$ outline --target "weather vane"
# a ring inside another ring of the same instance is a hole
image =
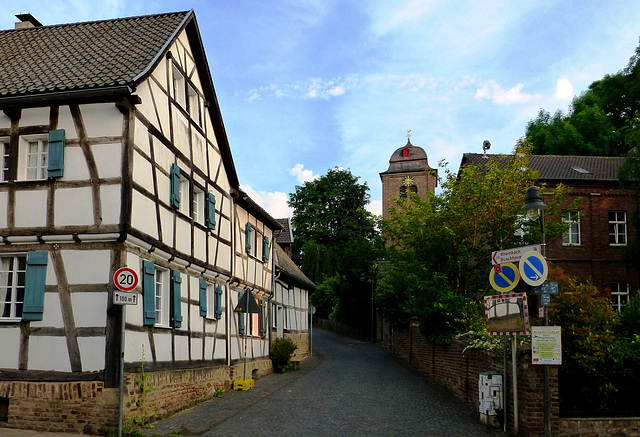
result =
[[[409,140],[411,136],[411,131],[413,130],[407,130],[407,135],[406,135]]]

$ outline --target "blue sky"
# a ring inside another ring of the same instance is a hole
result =
[[[196,1],[64,0],[5,2],[5,13],[0,18],[0,29],[13,29],[16,14],[29,12],[46,25],[195,9],[241,186],[274,217],[288,217],[287,196],[299,185],[336,167],[347,168],[370,187],[372,213],[381,214],[381,188],[379,173],[386,170],[391,152],[405,144],[407,131],[411,130],[411,142],[424,148],[433,168],[442,159],[456,170],[464,152],[482,152],[482,140],[489,139],[492,153],[509,152],[539,109],[566,111],[571,99],[586,89],[591,82],[624,68],[637,46],[640,33],[640,5],[635,1],[611,0],[604,2],[584,0],[533,1],[355,0],[202,0]]]

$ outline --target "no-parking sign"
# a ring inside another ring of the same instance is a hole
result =
[[[535,286],[541,285],[547,279],[548,271],[547,263],[544,257],[538,252],[531,251],[524,254],[521,259],[519,265],[519,271],[522,278],[528,285]]]
[[[520,277],[518,269],[513,263],[506,263],[504,264],[496,265],[491,270],[489,276],[489,281],[494,289],[500,292],[507,292],[513,290],[516,286]]]

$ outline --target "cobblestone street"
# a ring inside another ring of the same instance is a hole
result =
[[[256,388],[247,392],[233,392],[162,421],[152,430],[147,431],[149,435],[168,435],[172,433],[197,434],[208,437],[232,435],[259,436],[267,435],[290,436],[494,436],[502,434],[487,429],[478,422],[476,412],[435,384],[409,370],[380,346],[347,338],[322,330],[314,330],[314,354],[312,368],[282,375],[272,375],[256,381]]]

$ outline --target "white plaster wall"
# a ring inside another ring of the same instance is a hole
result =
[[[54,220],[56,226],[61,226],[90,224],[94,224],[93,215],[93,204],[91,188],[87,187],[81,188],[60,188],[56,190],[56,195],[54,204]]]
[[[194,166],[201,169],[206,172],[207,168],[206,161],[206,143],[204,137],[194,129],[192,131],[192,139],[193,161]]]
[[[5,191],[1,192],[0,193],[0,228],[6,228],[8,224],[7,210],[8,200],[8,193]]]
[[[15,227],[41,227],[46,226],[47,208],[47,190],[27,191],[16,191],[15,200]]]
[[[106,316],[108,295],[107,292],[101,293],[89,293],[73,292],[71,296],[74,318],[76,327],[106,327]]]
[[[187,336],[175,336],[175,357],[176,361],[189,361],[189,342]]]
[[[181,217],[178,217],[176,221],[176,249],[183,253],[190,255],[191,253],[191,224],[185,220]]]
[[[141,291],[141,285],[134,290],[134,291],[138,293],[138,304],[134,306],[135,305],[128,305],[126,312],[126,322],[138,326],[143,326],[144,323],[143,318],[143,295]],[[136,271],[140,277],[142,272],[141,269]]]
[[[106,342],[105,337],[78,337],[78,344],[81,357],[81,361],[82,371],[97,371],[105,369],[105,354]]]
[[[210,244],[210,251],[209,255],[214,264],[222,268],[227,270],[231,270],[232,263],[231,258],[231,249],[230,245],[218,242],[217,255],[216,259],[216,244]]]
[[[160,216],[163,235],[163,242],[169,246],[173,246],[174,241],[173,232],[174,226],[173,224],[174,212],[165,208],[160,207]]]
[[[101,185],[100,189],[102,206],[102,225],[114,224],[118,224],[120,220],[121,206],[121,185]]]
[[[50,108],[48,107],[30,108],[23,108],[21,113],[20,124],[22,126],[45,125],[49,125]]]
[[[80,105],[80,109],[86,130],[89,137],[97,137],[122,136],[123,122],[123,115],[113,103],[100,103],[96,104]]]
[[[170,132],[169,131],[170,124],[169,111],[168,109],[169,105],[168,97],[165,93],[164,88],[161,88],[155,83],[150,82],[151,91],[153,92],[156,106],[154,110],[152,106],[153,113],[153,117],[149,120],[156,120],[154,123],[166,137],[169,137]],[[154,103],[149,99],[148,103],[151,105]],[[156,110],[157,108],[157,117],[156,114]]]
[[[146,156],[150,156],[150,151],[149,134],[147,129],[142,123],[139,119],[136,119],[134,125],[134,143]],[[146,89],[146,82],[144,86]],[[145,105],[139,105],[146,107]]]
[[[121,166],[122,158],[122,146],[120,142],[115,143],[106,143],[93,145],[91,149],[95,158],[99,177],[102,178],[114,178],[122,176],[122,170]]]
[[[31,335],[29,343],[28,370],[47,370],[67,372],[71,372],[68,350],[65,337],[47,336],[35,336]]]
[[[191,339],[191,359],[194,360],[202,360],[203,358],[202,345],[202,339],[195,337]]]
[[[220,237],[228,241],[231,241],[231,231],[232,233],[231,223],[228,219],[224,218],[219,222],[219,226],[216,232],[217,232]],[[223,199],[227,203],[232,203],[227,199]],[[229,215],[226,215],[226,217],[229,217]],[[226,210],[225,213],[226,214]]]
[[[90,176],[83,151],[80,147],[66,146],[64,154],[65,163],[64,176],[64,180],[88,180]]]
[[[19,360],[20,328],[0,328],[0,345],[2,345],[2,353],[0,353],[0,369],[18,369]]]
[[[158,233],[156,216],[155,211],[155,203],[135,190],[133,190],[132,201],[132,205],[131,224],[133,228],[141,230],[154,238],[158,238]]]
[[[60,106],[58,120],[58,129],[65,129],[65,136],[66,140],[77,139],[78,135],[72,118],[70,110],[68,106]],[[66,159],[66,152],[65,150],[65,161]],[[66,176],[66,167],[65,169],[65,178]]]
[[[206,256],[206,240],[208,237],[208,232],[201,231],[198,227],[194,231],[194,255],[197,259],[204,260]]]
[[[217,340],[211,337],[205,337],[205,346],[204,359],[209,360],[213,359],[214,346],[214,342],[219,340]],[[216,348],[220,346],[219,342],[217,345],[216,343]]]
[[[43,316],[43,321],[31,322],[32,326],[36,327],[42,326],[58,328],[63,328],[64,324],[59,296],[58,292],[54,293],[45,293]]]
[[[177,109],[175,109],[173,113],[173,143],[182,153],[188,157],[190,156],[190,144],[189,137],[188,122],[182,112]]]
[[[0,128],[10,128],[11,126],[11,121],[10,117],[6,116],[7,115],[3,112],[1,113],[0,114]]]
[[[213,359],[225,359],[226,357],[226,346],[227,342],[225,340],[219,339],[214,340],[216,341]]]
[[[111,279],[109,276],[110,270],[110,251],[106,250],[66,250],[62,252],[62,256],[65,266],[67,277],[69,284],[108,284]]]
[[[170,331],[166,331],[158,332],[154,332],[154,341],[156,349],[156,357],[157,361],[171,361],[171,336]],[[148,362],[150,361],[151,355],[149,352]]]
[[[153,178],[153,169],[150,161],[149,161],[142,156],[136,151],[134,151],[133,158],[133,180],[137,183],[144,187],[149,193],[154,193]]]
[[[151,349],[147,332],[126,331],[125,338],[125,362],[140,362],[144,360],[147,363],[152,361]],[[130,312],[132,312],[127,310],[127,319]]]

